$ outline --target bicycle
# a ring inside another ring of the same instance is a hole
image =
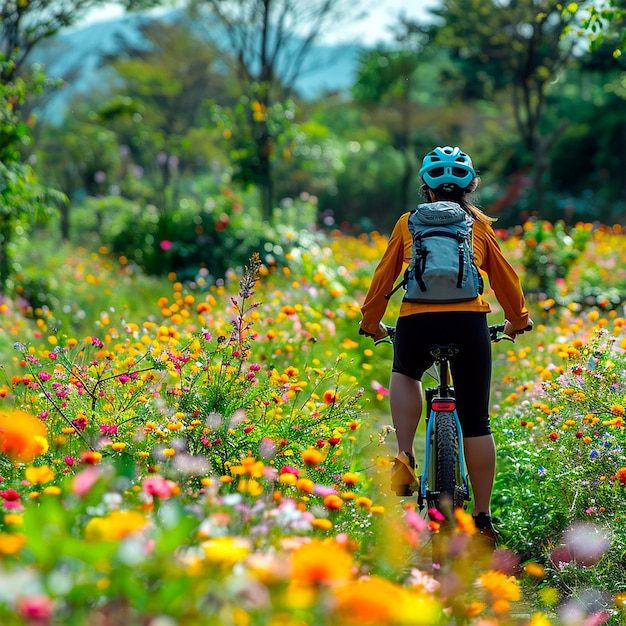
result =
[[[439,381],[437,385],[425,389],[426,407],[426,447],[422,475],[418,477],[418,503],[421,511],[426,503],[428,509],[436,509],[449,521],[453,521],[454,508],[465,508],[465,503],[471,500],[468,474],[466,468],[463,447],[463,435],[456,408],[456,401],[450,373],[450,359],[460,350],[455,344],[441,345],[433,344],[430,348],[437,374],[432,377]],[[489,332],[492,343],[514,339],[503,333],[505,324],[489,325]],[[381,323],[380,328],[386,333],[385,337],[377,341],[376,345],[385,342],[394,344],[395,328]],[[529,325],[525,330],[531,330],[533,325]]]

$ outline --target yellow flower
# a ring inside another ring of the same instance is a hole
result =
[[[55,475],[48,465],[43,465],[36,467],[31,467],[27,468],[25,474],[26,480],[32,484],[43,484],[51,481],[54,479]]]
[[[333,524],[329,519],[325,518],[316,518],[311,522],[314,527],[324,530],[330,530],[333,526]]]
[[[619,404],[615,404],[611,406],[610,411],[613,415],[618,416],[623,416],[625,412],[625,407]]]
[[[146,520],[144,516],[138,512],[132,511],[113,511],[105,517],[93,517],[87,524],[85,528],[85,540],[89,542],[108,541],[115,541],[127,536],[144,528],[146,524]]]
[[[0,554],[5,555],[15,554],[26,544],[27,540],[26,535],[19,533],[8,533],[0,532]]]
[[[537,578],[543,578],[545,575],[545,566],[535,562],[531,562],[524,566],[524,570],[530,575]]]
[[[251,549],[251,546],[248,540],[243,538],[226,536],[227,537],[218,537],[202,543],[201,546],[204,551],[206,560],[211,563],[228,567],[232,567],[235,563],[240,562],[247,556]]]
[[[530,623],[529,621],[529,626],[550,626],[551,623],[547,617],[541,613],[537,613],[532,616]]]

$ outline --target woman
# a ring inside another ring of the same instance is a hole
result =
[[[410,495],[416,487],[414,439],[422,411],[422,375],[434,363],[428,347],[434,343],[456,343],[460,348],[459,354],[451,358],[451,369],[454,382],[458,416],[462,427],[466,462],[474,499],[473,515],[478,531],[495,542],[497,537],[492,524],[490,505],[496,466],[496,450],[489,423],[489,402],[491,375],[491,345],[487,320],[490,307],[480,294],[471,300],[451,303],[423,303],[403,301],[397,322],[394,346],[394,358],[389,391],[391,413],[398,446],[392,469],[392,490],[399,495]],[[474,260],[479,269],[486,275],[506,318],[505,333],[512,337],[523,332],[530,323],[519,278],[502,253],[490,224],[494,221],[470,202],[468,195],[478,187],[479,181],[469,156],[456,147],[436,147],[425,156],[419,173],[424,183],[421,190],[429,203],[444,201],[456,203],[473,219],[472,237]],[[385,336],[379,327],[394,283],[411,259],[412,239],[408,225],[409,213],[404,213],[395,225],[386,250],[375,272],[363,306],[359,333],[377,340]]]

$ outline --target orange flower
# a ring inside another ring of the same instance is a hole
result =
[[[323,400],[325,404],[329,405],[334,403],[338,400],[339,396],[337,392],[331,390],[327,390],[323,395]]]
[[[297,583],[310,584],[320,584],[342,580],[349,580],[352,576],[353,558],[342,546],[333,541],[329,542],[316,540],[302,545],[292,554],[292,580]]]
[[[324,455],[319,451],[313,448],[310,448],[302,452],[302,458],[304,462],[308,465],[316,466],[320,464],[324,459]]]
[[[343,506],[343,501],[340,496],[334,494],[330,494],[324,498],[324,506],[329,509],[334,510],[340,510]]]
[[[28,462],[37,456],[47,451],[48,444],[46,437],[47,433],[46,428],[42,421],[31,415],[18,410],[10,412],[0,412],[0,451],[14,461]]]
[[[626,467],[620,467],[616,472],[616,476],[619,481],[621,485],[626,485]]]

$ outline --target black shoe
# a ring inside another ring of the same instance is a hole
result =
[[[493,547],[494,549],[498,547],[501,537],[500,533],[494,527],[492,517],[484,512],[482,512],[477,515],[473,515],[473,519],[475,524],[478,536],[484,538],[486,543]]]

